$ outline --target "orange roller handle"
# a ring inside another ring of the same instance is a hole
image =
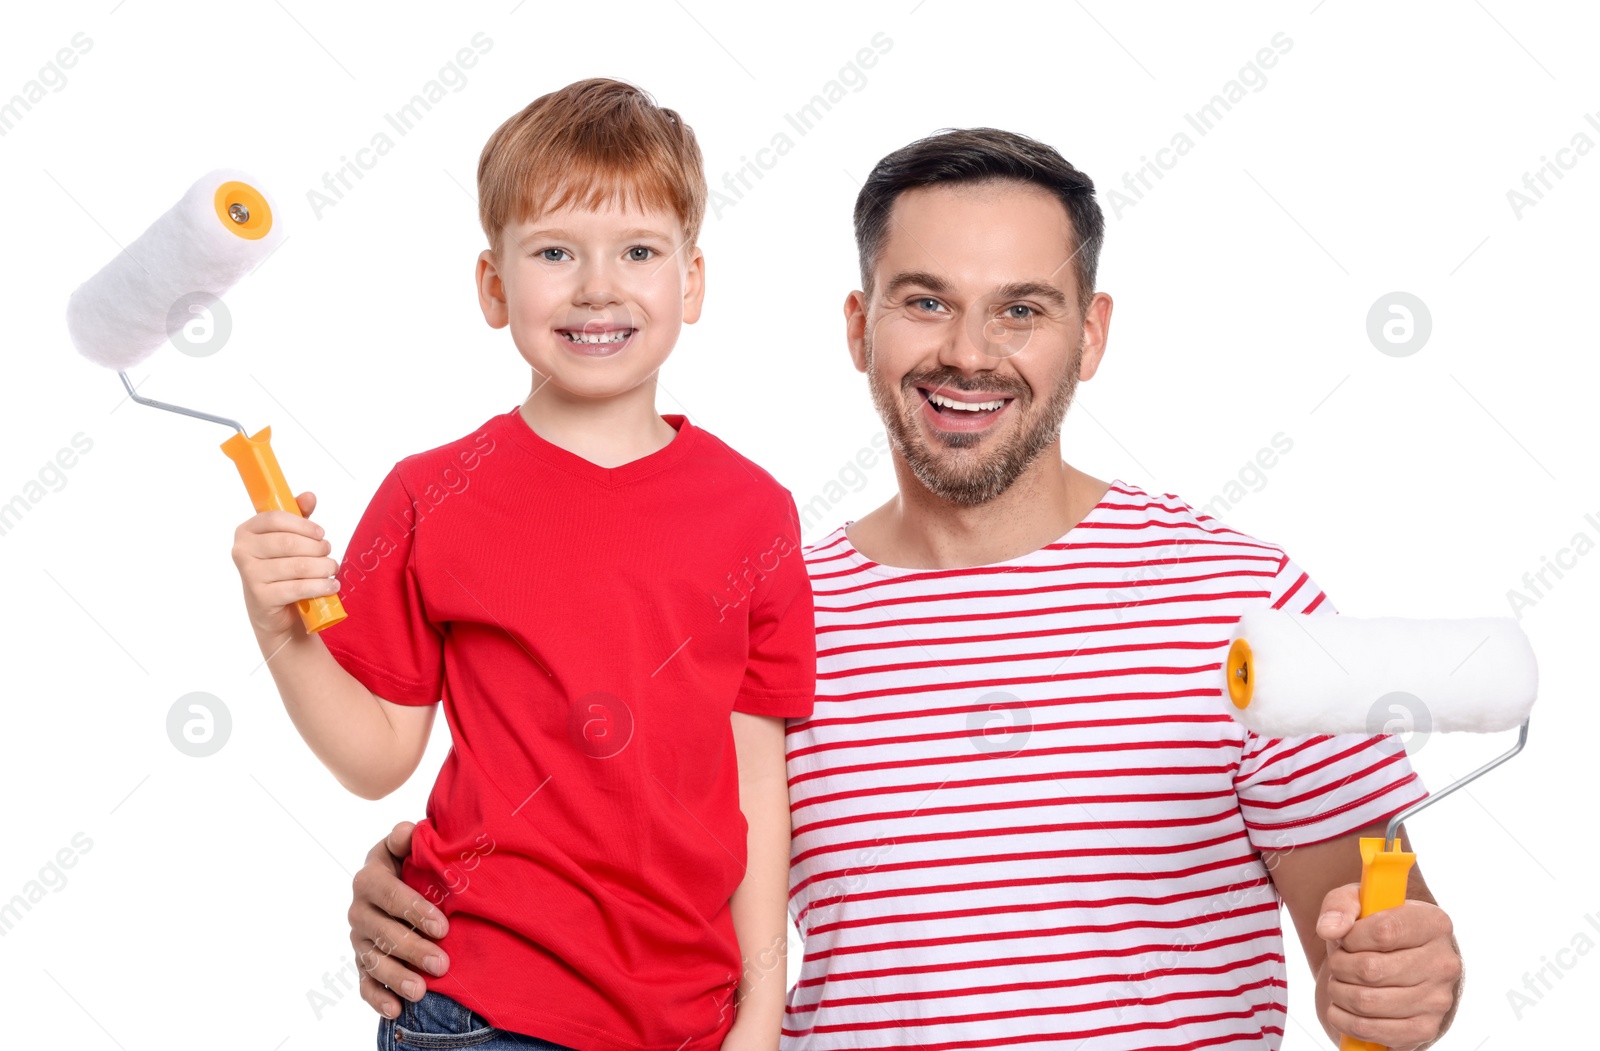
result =
[[[1362,874],[1360,886],[1360,918],[1365,918],[1379,911],[1401,905],[1405,902],[1409,874],[1415,862],[1415,853],[1399,849],[1385,850],[1387,840],[1383,837],[1362,837],[1360,841],[1362,860]],[[1341,1051],[1387,1051],[1382,1045],[1345,1035],[1341,1040]]]
[[[256,511],[281,510],[300,516],[301,512],[270,445],[270,426],[262,428],[254,437],[237,432],[219,447],[236,465]],[[336,594],[297,601],[296,605],[308,633],[314,633],[342,621],[347,615]]]

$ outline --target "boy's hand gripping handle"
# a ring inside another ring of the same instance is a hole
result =
[[[1415,853],[1398,849],[1385,850],[1386,837],[1363,837],[1360,841],[1362,860],[1362,875],[1360,887],[1360,918],[1365,918],[1376,912],[1401,905],[1405,901],[1409,873],[1415,861]],[[1341,1040],[1341,1051],[1386,1051],[1385,1046],[1345,1035]]]
[[[262,428],[253,438],[238,431],[219,447],[236,464],[256,511],[281,510],[300,516],[301,512],[293,493],[285,479],[270,445],[270,426]],[[307,632],[315,633],[345,619],[346,613],[336,594],[299,600],[296,604]]]

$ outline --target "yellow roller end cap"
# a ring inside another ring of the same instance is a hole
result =
[[[273,221],[271,211],[263,194],[249,184],[237,181],[228,181],[218,187],[214,199],[214,205],[219,219],[225,228],[244,239],[255,240],[263,237],[271,230]]]
[[[1239,638],[1233,641],[1227,658],[1227,685],[1230,698],[1236,708],[1242,710],[1248,707],[1253,693],[1251,650],[1245,639]]]

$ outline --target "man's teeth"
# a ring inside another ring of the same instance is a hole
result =
[[[975,403],[962,402],[934,393],[928,393],[929,400],[934,404],[942,407],[966,411],[979,412],[999,409],[1005,404],[1004,399]]]
[[[568,331],[563,333],[569,341],[591,344],[609,343],[623,341],[635,331],[631,328],[602,333],[583,333]]]

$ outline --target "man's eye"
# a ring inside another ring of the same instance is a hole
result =
[[[546,261],[555,262],[561,261],[561,258],[567,254],[564,249],[556,248],[548,248],[543,250],[539,253],[540,257]]]
[[[641,262],[648,261],[655,254],[654,250],[648,247],[640,246],[636,246],[628,249],[628,257],[630,261]]]
[[[942,305],[938,300],[931,297],[916,297],[910,302],[919,309],[931,311],[937,311]]]
[[[1007,317],[1013,320],[1026,320],[1036,313],[1032,307],[1022,304],[1014,304],[1006,309]]]

